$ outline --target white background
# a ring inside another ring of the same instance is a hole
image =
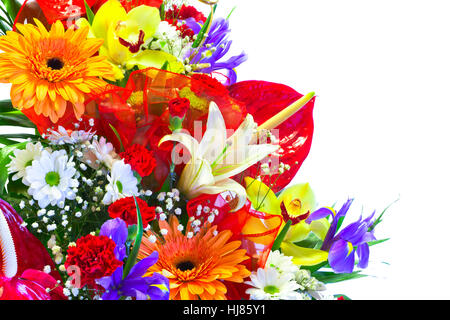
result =
[[[448,245],[450,210],[448,206],[450,173],[449,131],[450,107],[450,2],[443,0],[375,0],[221,0],[216,16],[226,16],[233,7],[237,7],[231,18],[233,44],[232,49],[236,55],[244,48],[250,59],[238,69],[238,80],[263,80],[284,83],[303,93],[315,91],[318,96],[314,113],[316,126],[312,149],[295,181],[310,181],[321,205],[331,205],[337,201],[341,203],[349,197],[356,198],[349,220],[355,219],[362,211],[368,216],[374,209],[379,212],[392,202],[400,198],[391,208],[376,232],[377,238],[391,237],[387,243],[372,247],[371,264],[366,271],[371,277],[328,286],[331,292],[344,293],[355,299],[449,299],[449,252]],[[7,85],[1,85],[2,96],[8,96]],[[7,132],[6,128],[0,128],[0,132]]]

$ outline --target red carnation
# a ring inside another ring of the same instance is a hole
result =
[[[137,215],[135,203],[133,197],[129,197],[125,198],[122,198],[116,201],[109,206],[108,209],[109,216],[112,218],[120,218],[126,222],[127,226],[137,224]],[[145,201],[139,198],[136,198],[138,204],[142,219],[144,228],[155,218],[155,207],[149,207]]]
[[[189,99],[185,98],[177,98],[170,100],[168,105],[169,109],[169,112],[172,117],[178,117],[181,119],[185,117],[186,113],[190,107],[190,103]]]
[[[197,73],[191,76],[191,78],[198,81],[192,81],[192,85],[191,90],[198,96],[205,96],[211,99],[215,99],[213,98],[228,96],[228,91],[226,87],[216,79],[206,74]]]
[[[66,270],[70,266],[76,266],[80,268],[80,279],[81,287],[87,285],[90,287],[97,287],[95,280],[106,276],[110,276],[115,270],[123,264],[121,261],[117,260],[114,254],[114,250],[116,246],[115,242],[111,239],[105,236],[94,236],[90,234],[78,239],[76,242],[76,246],[69,247],[67,251],[68,255],[65,264]]]
[[[183,4],[179,9],[175,4],[174,6],[166,12],[166,20],[171,19],[185,20],[189,18],[193,18],[198,22],[204,23],[206,22],[206,18],[203,13],[199,11],[193,6],[187,6]]]
[[[124,159],[125,163],[130,164],[133,170],[137,172],[141,177],[145,177],[150,175],[153,171],[156,165],[156,161],[152,152],[147,149],[143,146],[138,144],[131,145],[133,146],[127,148],[124,152],[120,153],[120,158]]]
[[[174,19],[167,19],[164,21],[166,21],[173,26],[177,27],[176,28],[180,33],[182,38],[189,37],[192,42],[195,34],[194,31],[185,24],[178,24],[178,20]]]

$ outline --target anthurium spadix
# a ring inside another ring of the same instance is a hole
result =
[[[150,41],[157,30],[161,20],[158,8],[142,5],[138,6],[132,9],[127,13],[125,9],[118,0],[108,0],[100,8],[95,15],[91,25],[86,19],[82,18],[76,21],[78,26],[90,26],[90,30],[89,37],[104,39],[104,42],[98,53],[107,57],[109,61],[113,66],[117,80],[123,78],[124,70],[131,69],[135,66],[142,68],[152,67],[161,68],[167,61],[167,70],[174,72],[179,72],[184,70],[183,64],[176,59],[177,58],[165,52],[150,50],[142,50]]]
[[[307,238],[311,231],[323,240],[326,235],[330,225],[327,219],[319,219],[310,224],[305,221],[314,210],[316,205],[315,197],[310,185],[306,183],[294,185],[286,189],[277,197],[270,187],[259,180],[247,177],[245,179],[247,195],[256,210],[268,213],[280,215],[284,218],[280,230],[281,231],[287,222],[291,220],[291,224],[280,247],[284,254],[293,256],[293,262],[299,265],[303,265],[308,266],[317,264],[327,260],[328,253],[326,251],[308,248],[304,248],[294,244]]]
[[[179,131],[166,136],[161,139],[160,144],[169,141],[181,143],[189,152],[191,157],[184,167],[177,187],[189,200],[203,194],[218,194],[227,191],[235,192],[239,201],[234,210],[238,210],[244,205],[247,198],[246,191],[242,185],[230,178],[240,173],[277,150],[280,146],[269,144],[252,144],[257,125],[249,113],[238,129],[229,138],[223,117],[217,105],[211,101],[207,123],[206,130],[200,142],[189,134]]]

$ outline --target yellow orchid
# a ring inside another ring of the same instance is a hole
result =
[[[294,244],[295,243],[306,239],[311,231],[323,240],[330,225],[327,219],[322,219],[314,221],[309,224],[305,222],[306,218],[314,211],[316,204],[314,193],[308,183],[298,184],[285,189],[278,197],[275,194],[269,187],[259,180],[247,177],[245,179],[247,195],[256,210],[272,214],[280,215],[284,218],[280,231],[284,228],[285,224],[289,219],[292,223],[280,247],[284,254],[292,256],[295,264],[308,266],[317,264],[327,260],[327,252],[320,250],[300,247]]]
[[[257,126],[250,113],[237,130],[227,139],[227,131],[223,117],[217,105],[211,101],[208,117],[206,130],[200,142],[187,133],[177,131],[162,138],[160,144],[167,141],[179,142],[187,148],[191,157],[183,170],[177,187],[189,200],[203,194],[218,194],[227,191],[235,192],[239,201],[234,210],[240,209],[245,203],[247,198],[245,188],[240,184],[230,178],[242,172],[278,149],[279,145],[265,144],[251,144]]]
[[[150,50],[142,50],[142,47],[148,44],[157,30],[161,20],[158,8],[142,5],[131,9],[128,13],[118,0],[109,0],[102,5],[95,15],[91,25],[86,19],[82,18],[76,21],[79,27],[88,26],[90,27],[89,37],[105,39],[103,44],[98,53],[107,57],[109,62],[113,65],[116,79],[120,79],[124,77],[124,72],[136,66],[141,69],[149,67],[161,68],[167,61],[167,70],[174,72],[180,72],[184,71],[183,64],[175,57],[165,52]]]

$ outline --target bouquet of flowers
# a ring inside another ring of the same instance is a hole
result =
[[[351,198],[338,208],[318,206],[309,183],[290,184],[309,152],[313,135],[314,92],[304,95],[285,85],[263,81],[237,81],[236,68],[247,59],[246,53],[231,56],[230,26],[228,18],[216,17],[217,0],[200,0],[193,4],[170,0],[28,0],[21,4],[14,0],[3,0],[0,21],[0,81],[11,84],[10,100],[0,101],[0,124],[34,130],[29,133],[0,134],[0,299],[141,300],[215,300],[232,299],[287,300],[349,299],[343,295],[326,292],[326,284],[364,276],[357,269],[368,267],[370,246],[384,241],[375,239],[374,230],[384,214],[371,214],[342,225],[352,202]]]

